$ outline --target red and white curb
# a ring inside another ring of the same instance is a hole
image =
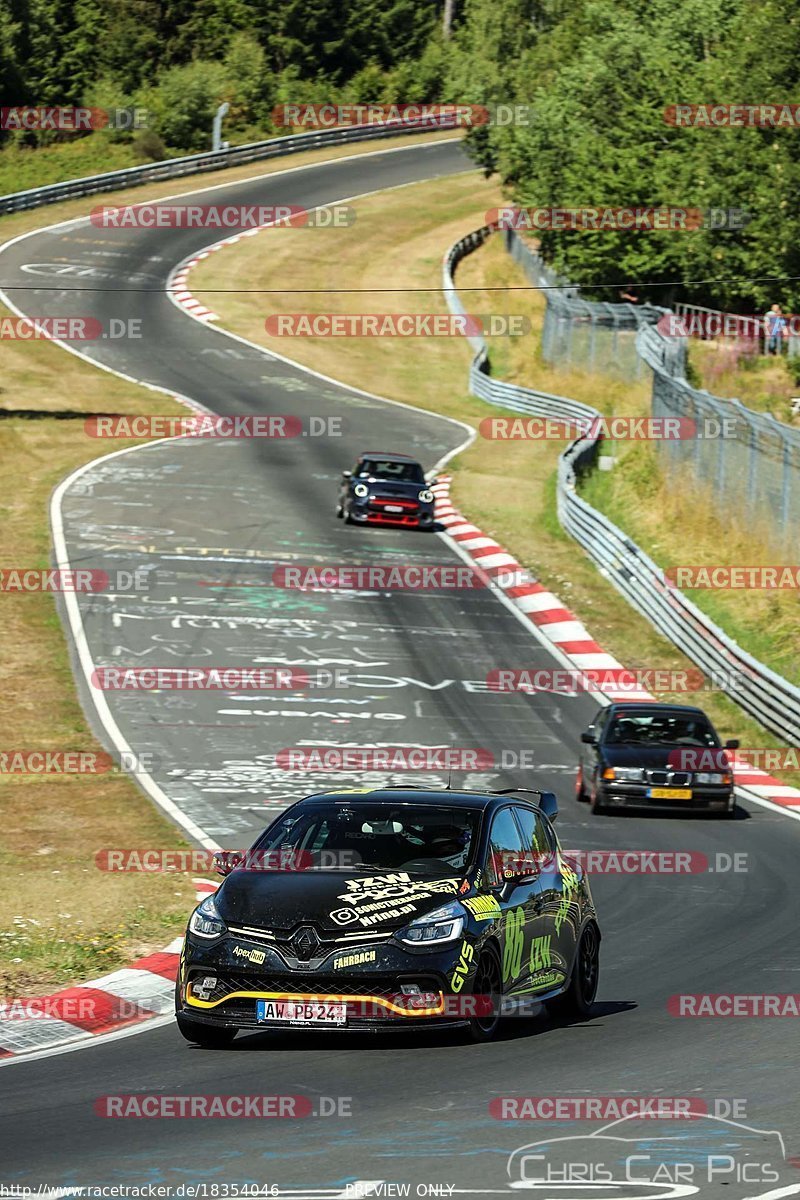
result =
[[[227,237],[207,247],[196,255],[180,263],[168,280],[168,290],[175,302],[196,318],[206,323],[219,320],[218,315],[198,301],[188,287],[188,273],[211,254],[228,246],[233,245],[245,238],[254,236],[266,229],[272,228],[276,225],[285,224],[284,220],[277,220]]]
[[[136,961],[128,967],[91,981],[61,990],[48,996],[0,1002],[0,1058],[90,1041],[94,1037],[124,1028],[172,1011],[174,1000],[174,989],[183,938],[179,936],[163,950]],[[215,892],[218,885],[212,881],[194,879],[198,902]]]
[[[198,301],[188,289],[187,282],[188,271],[198,263],[203,255],[187,260],[172,277],[169,284],[173,298],[176,302],[199,320],[206,322],[217,320],[218,316]]]
[[[792,787],[771,776],[766,772],[744,761],[737,762],[734,754],[734,775],[737,787],[745,789],[761,800],[784,809],[797,808],[800,815],[800,790]]]
[[[578,671],[593,669],[623,671],[622,665],[603,650],[573,613],[563,605],[561,600],[536,581],[526,581],[530,574],[496,541],[467,520],[454,506],[450,497],[451,476],[441,475],[430,485],[435,497],[435,517],[461,551],[467,554],[486,575],[495,579],[498,588]],[[764,805],[782,810],[796,808],[800,816],[800,790],[789,786],[744,761],[737,762],[734,755],[734,774],[736,785]],[[611,700],[654,700],[654,696],[647,690],[602,688],[603,694]]]
[[[623,665],[603,650],[573,613],[563,605],[562,601],[540,583],[530,579],[530,575],[511,554],[464,517],[453,505],[448,492],[452,476],[441,476],[430,486],[436,498],[435,519],[445,528],[447,536],[454,541],[497,586],[530,623],[572,664],[577,672],[585,670],[605,670],[624,671]],[[619,689],[602,689],[610,699],[653,700],[653,696],[645,690]]]

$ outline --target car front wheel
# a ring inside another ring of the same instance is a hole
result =
[[[595,778],[595,785],[593,790],[589,799],[591,812],[595,815],[602,815],[607,811],[602,799],[600,788],[599,780]]]
[[[469,1023],[469,1035],[474,1042],[488,1042],[494,1038],[500,1023],[502,999],[502,980],[499,960],[496,954],[489,950],[484,950],[479,960],[473,985],[473,994],[483,1002],[490,1001],[491,1009],[487,1013],[473,1016]]]
[[[186,1040],[207,1049],[220,1049],[229,1045],[235,1037],[238,1030],[208,1025],[193,1021],[177,1013],[176,1020],[179,1031]]]

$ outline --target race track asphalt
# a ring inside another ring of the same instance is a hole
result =
[[[759,807],[741,806],[734,822],[643,815],[593,819],[572,797],[577,740],[595,708],[588,696],[493,694],[483,686],[492,667],[559,665],[492,592],[299,593],[264,587],[276,565],[385,562],[443,564],[459,561],[438,535],[346,527],[333,516],[337,479],[363,448],[409,449],[430,469],[466,438],[463,428],[423,412],[379,403],[228,338],[219,329],[190,320],[162,292],[171,267],[214,239],[207,231],[113,231],[82,224],[38,233],[0,251],[0,287],[29,315],[79,314],[141,319],[143,338],[82,344],[89,357],[226,414],[290,414],[341,419],[341,436],[156,444],[88,468],[65,492],[61,511],[72,565],[147,572],[148,590],[82,597],[80,610],[96,665],[344,667],[362,681],[354,687],[298,693],[104,693],[114,720],[131,747],[148,758],[156,785],[215,842],[244,846],[289,799],[342,782],[340,775],[286,776],[271,760],[280,748],[337,743],[480,747],[493,751],[497,769],[460,777],[465,787],[535,786],[557,790],[561,843],[568,848],[631,848],[745,856],[740,869],[681,876],[600,876],[592,883],[605,938],[597,1014],[583,1024],[562,1027],[541,1019],[511,1021],[494,1045],[468,1046],[457,1036],[249,1035],[223,1053],[188,1047],[171,1024],[68,1054],[6,1065],[0,1073],[1,1179],[18,1184],[264,1183],[290,1189],[336,1189],[355,1179],[507,1192],[506,1158],[516,1147],[548,1137],[591,1133],[597,1124],[495,1120],[487,1108],[495,1096],[668,1096],[740,1102],[750,1127],[783,1131],[788,1155],[800,1152],[797,1049],[791,1019],[677,1019],[667,1011],[668,996],[684,992],[793,992],[797,978],[797,867],[800,831],[796,822]],[[317,204],[471,168],[459,145],[450,143],[389,150],[217,189],[201,202]],[[103,1094],[150,1093],[271,1093],[348,1098],[349,1114],[281,1122],[106,1119],[93,1106]],[[704,1145],[756,1161],[764,1138],[718,1122],[699,1123]],[[702,1195],[760,1195],[767,1188],[733,1178],[704,1185]],[[637,1153],[650,1148],[658,1121],[635,1128]],[[88,681],[79,679],[84,706],[102,737]],[[523,751],[534,756],[535,770],[508,768]]]

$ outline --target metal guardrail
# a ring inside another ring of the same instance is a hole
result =
[[[34,188],[0,197],[0,214],[14,213],[73,198],[114,191],[132,186],[228,168],[317,148],[430,130],[457,128],[456,115],[443,114],[433,118],[412,120],[394,119],[379,124],[315,131],[279,137],[232,148],[187,156]]]
[[[600,439],[584,437],[574,440],[559,457],[557,499],[559,521],[568,533],[583,547],[601,571],[633,607],[694,662],[745,711],[778,736],[794,745],[800,737],[800,689],[748,654],[677,589],[668,584],[662,571],[626,534],[577,494],[578,474],[594,461]],[[579,417],[599,418],[601,414],[589,406],[566,398],[508,384],[489,375],[488,348],[482,337],[469,338],[475,354],[470,369],[470,391],[489,403],[512,411],[563,419]],[[451,311],[461,314],[465,311],[456,291],[453,275],[459,262],[492,235],[493,227],[483,227],[452,245],[443,260],[443,291]],[[651,348],[654,353],[670,354],[670,348],[659,345],[666,340],[659,336]],[[644,325],[638,337],[656,332]]]

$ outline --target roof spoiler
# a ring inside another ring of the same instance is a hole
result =
[[[558,801],[555,793],[548,791],[542,791],[538,789],[522,788],[504,788],[491,793],[495,795],[511,795],[515,793],[525,793],[538,796],[538,807],[551,821],[555,820],[558,814]]]

